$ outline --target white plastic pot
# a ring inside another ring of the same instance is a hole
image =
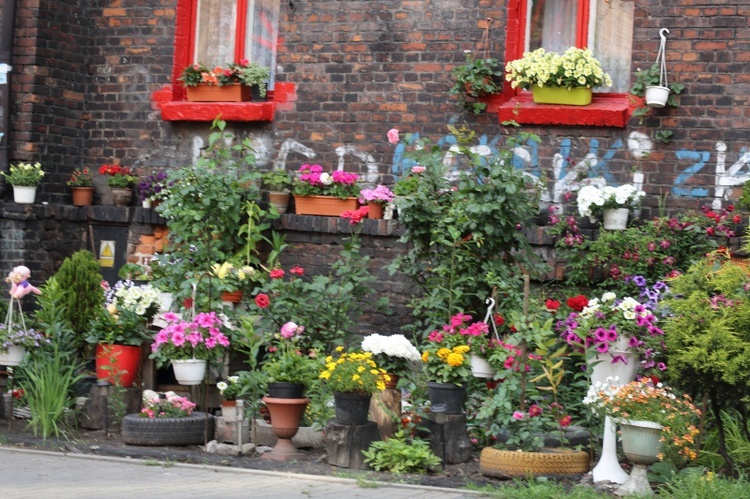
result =
[[[669,97],[670,91],[668,87],[660,86],[646,86],[645,96],[646,104],[653,107],[658,107],[660,108],[665,106]]]

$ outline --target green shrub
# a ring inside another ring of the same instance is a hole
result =
[[[396,474],[403,473],[421,473],[435,468],[441,464],[441,460],[432,452],[429,443],[419,438],[406,435],[402,430],[386,441],[377,441],[372,443],[367,451],[362,451],[365,458],[365,462],[378,471],[389,471]]]
[[[61,304],[60,315],[76,335],[75,346],[81,352],[87,345],[85,339],[88,333],[90,321],[99,315],[103,309],[104,301],[104,291],[101,285],[103,278],[100,272],[100,266],[93,254],[86,250],[80,250],[64,260],[60,268],[54,277],[63,294],[63,299]]]

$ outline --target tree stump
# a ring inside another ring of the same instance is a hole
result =
[[[378,427],[381,439],[386,440],[394,434],[399,424],[401,412],[401,391],[396,389],[387,389],[375,395],[371,398],[370,407],[370,419],[374,421]]]
[[[471,456],[472,449],[466,425],[466,416],[463,414],[449,415],[443,414],[439,415],[435,414],[433,420],[424,418],[423,422],[430,433],[431,448],[436,455],[442,459],[445,464],[456,464],[466,462]]]
[[[327,459],[329,464],[345,468],[362,469],[367,469],[368,465],[364,461],[363,450],[367,450],[372,442],[381,440],[377,423],[370,421],[364,425],[341,425],[336,423],[335,419],[330,419],[327,424],[325,430],[325,438],[327,454]]]

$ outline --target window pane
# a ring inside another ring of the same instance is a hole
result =
[[[218,66],[224,66],[227,62],[234,62],[234,53],[236,33],[236,16],[237,0],[198,0],[198,4],[194,53],[194,62],[201,62],[210,68]]]
[[[568,47],[575,46],[576,38],[576,32],[578,0],[530,0],[529,5],[529,21],[528,45],[525,49],[533,51],[538,48],[542,47],[549,51],[563,53]]]
[[[597,58],[601,61],[605,71],[609,73],[613,81],[612,87],[598,91],[621,92],[627,92],[629,88],[634,14],[634,2],[628,1],[594,0],[591,7],[597,10],[591,13],[591,19],[595,19],[595,26],[593,30],[593,42],[590,35],[589,44]]]
[[[278,25],[280,6],[280,0],[248,0],[247,10],[248,16],[245,45],[246,58],[257,63],[271,68],[271,89],[275,78],[275,65],[278,35]]]

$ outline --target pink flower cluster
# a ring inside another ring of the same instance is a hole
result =
[[[304,326],[300,326],[295,323],[290,321],[284,324],[280,329],[280,333],[282,338],[288,339],[298,335],[301,335],[305,330]]]
[[[370,202],[378,202],[385,203],[392,202],[396,196],[386,185],[379,185],[374,189],[361,189],[359,202],[363,204]]]
[[[449,324],[442,326],[442,331],[438,330],[433,331],[428,335],[428,340],[437,343],[441,343],[446,335],[458,335],[466,337],[482,337],[488,334],[489,330],[488,324],[480,321],[475,322],[468,325],[466,324],[472,317],[467,314],[459,313],[450,318]]]
[[[330,174],[324,172],[322,166],[316,164],[312,165],[308,164],[303,164],[299,169],[300,174],[298,179],[311,185],[318,186],[330,185],[331,183],[352,186],[356,184],[359,178],[358,174],[350,172],[338,171],[334,171]]]
[[[152,352],[156,352],[163,347],[175,348],[179,351],[184,350],[191,350],[192,352],[201,347],[207,350],[212,350],[218,347],[228,347],[230,343],[228,337],[221,332],[220,327],[223,324],[215,312],[197,314],[192,321],[185,321],[179,316],[171,311],[162,316],[168,325],[156,334],[152,347]]]

